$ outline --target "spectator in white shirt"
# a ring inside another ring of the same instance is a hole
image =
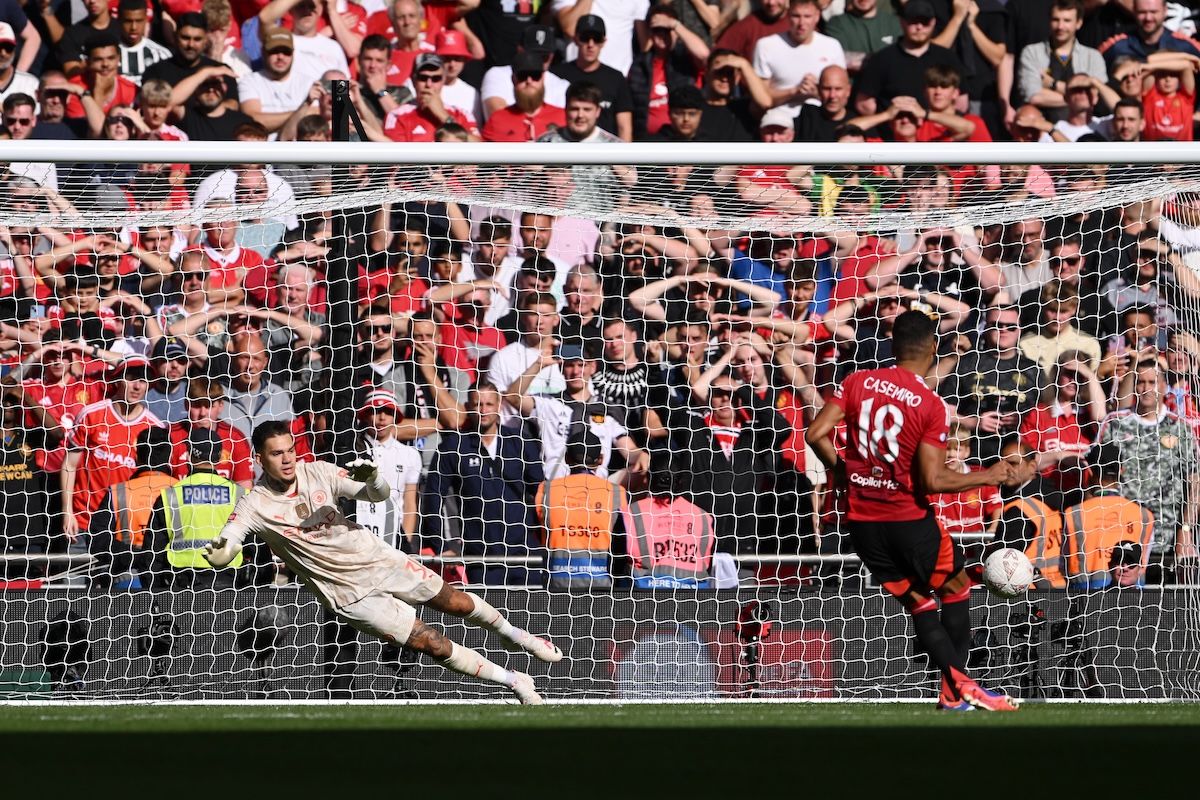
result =
[[[0,88],[0,101],[12,94],[23,94],[36,97],[38,90],[38,79],[32,75],[19,70],[14,66],[16,59],[16,36],[11,26],[5,22],[0,22]]]
[[[258,13],[260,29],[264,31],[280,24],[283,17],[290,12],[292,19],[292,29],[294,53],[292,72],[304,76],[309,84],[319,79],[322,73],[333,69],[349,74],[349,67],[343,47],[336,40],[320,34],[325,8],[325,0],[273,0]]]
[[[147,37],[147,8],[145,0],[121,0],[118,12],[120,51],[120,74],[137,85],[141,85],[144,72],[152,65],[160,61],[170,58],[172,54],[170,50]]]
[[[846,66],[843,48],[837,40],[816,31],[821,19],[821,8],[817,0],[791,0],[788,13],[789,27],[787,31],[760,39],[755,47],[753,60],[754,71],[769,82],[769,90],[775,105],[787,104],[794,107],[798,114],[801,103],[819,104],[817,84],[821,73],[828,66]]]
[[[277,131],[284,125],[296,108],[307,101],[308,94],[317,77],[307,78],[294,70],[294,42],[292,33],[283,28],[273,27],[262,30],[264,59],[262,69],[239,80],[238,88],[241,104],[241,110],[272,132]]]

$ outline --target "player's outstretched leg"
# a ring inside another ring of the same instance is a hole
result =
[[[971,639],[971,629],[969,605],[971,580],[966,571],[959,571],[937,590],[941,600],[941,622],[955,649],[959,664],[965,667],[969,654]],[[996,711],[1017,711],[1017,701],[1001,693],[987,691],[968,678],[966,683],[960,683],[957,693],[944,676],[942,683],[943,687],[942,696],[939,700],[939,708],[951,708],[961,710],[961,703],[967,703],[968,707]],[[956,698],[959,705],[951,707],[943,705],[945,701]]]
[[[454,642],[435,629],[417,620],[405,645],[415,650],[428,655],[444,667],[456,672],[510,688],[523,705],[539,705],[544,702],[535,688],[532,678],[524,673],[506,670],[472,649]]]
[[[564,657],[562,651],[551,642],[514,626],[496,609],[479,596],[445,585],[437,595],[425,604],[429,607],[462,618],[468,622],[492,632],[500,637],[507,650],[527,652],[545,663],[556,663]]]

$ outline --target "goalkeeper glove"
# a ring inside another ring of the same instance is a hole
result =
[[[228,565],[237,557],[239,548],[235,547],[232,542],[223,537],[218,537],[208,543],[203,554],[204,558],[215,568],[220,568]]]
[[[377,474],[377,466],[371,459],[356,459],[347,465],[348,476],[353,480],[362,483],[371,483],[375,478]]]

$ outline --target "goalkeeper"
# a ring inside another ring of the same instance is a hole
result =
[[[379,503],[389,496],[390,488],[370,461],[355,460],[346,471],[326,462],[298,462],[289,423],[268,420],[254,428],[251,441],[263,474],[252,490],[239,501],[219,536],[207,546],[205,557],[215,568],[231,564],[248,535],[257,533],[318,598],[321,603],[356,628],[398,645],[405,645],[432,658],[449,670],[509,687],[522,704],[541,704],[530,675],[501,668],[476,651],[451,641],[417,619],[413,605],[425,605],[484,628],[500,636],[509,650],[525,650],[544,662],[559,662],[563,653],[554,645],[510,624],[501,613],[479,597],[444,584],[441,577],[340,514],[339,497]]]

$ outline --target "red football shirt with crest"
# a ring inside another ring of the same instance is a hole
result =
[[[73,509],[81,531],[86,531],[92,513],[99,507],[106,489],[130,478],[136,469],[136,441],[140,433],[150,427],[162,427],[163,423],[143,406],[133,418],[126,419],[117,412],[111,399],[85,406],[67,437],[67,450],[83,452],[76,475],[73,497]]]
[[[947,405],[918,375],[900,367],[852,372],[836,390],[830,401],[844,410],[848,439],[844,457],[849,484],[848,499],[849,503],[848,518],[854,521],[910,521],[924,518],[929,513],[930,501],[923,493],[918,493],[914,472],[917,448],[924,442],[944,450],[948,431],[949,415]]]
[[[221,461],[217,466],[216,472],[221,476],[240,484],[252,484],[254,479],[254,468],[252,450],[248,439],[241,431],[226,422],[218,421],[213,428],[222,441]],[[169,425],[169,434],[173,447],[171,462],[171,470],[176,478],[186,477],[190,471],[190,465],[187,440],[192,427],[191,420],[184,420]]]

